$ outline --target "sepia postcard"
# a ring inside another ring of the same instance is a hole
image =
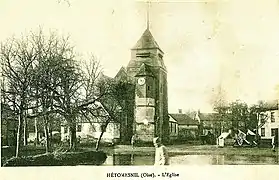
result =
[[[103,0],[1,0],[0,5],[1,115],[1,156],[0,179],[10,179],[191,179],[278,179],[279,149],[279,0],[273,0]]]

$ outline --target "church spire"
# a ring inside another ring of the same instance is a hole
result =
[[[149,16],[150,6],[150,2],[151,4],[150,0],[147,0],[147,18],[146,16],[147,20],[147,29],[149,29],[150,21],[150,16],[149,18],[150,14]]]

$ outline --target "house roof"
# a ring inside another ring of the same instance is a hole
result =
[[[185,114],[169,114],[172,118],[176,120],[179,125],[198,125],[199,123],[198,121],[191,118],[187,115]]]
[[[152,49],[156,48],[160,49],[159,45],[157,43],[151,33],[149,29],[146,29],[144,33],[143,33],[141,37],[137,42],[136,45],[131,49]]]
[[[219,139],[223,138],[223,139],[227,138],[230,134],[230,132],[224,132],[217,138]]]
[[[170,116],[169,115],[170,119],[169,117],[169,122],[177,123],[177,120],[176,120]]]
[[[260,108],[266,110],[278,110],[278,100],[270,100],[272,101],[267,101],[260,104],[259,102],[259,104]]]

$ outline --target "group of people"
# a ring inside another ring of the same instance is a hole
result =
[[[154,164],[155,166],[160,165],[169,165],[169,158],[167,149],[162,143],[160,138],[159,137],[155,137],[153,140],[153,144],[155,148],[155,160]],[[137,137],[136,135],[133,135],[131,139],[131,144],[134,149],[135,142]]]

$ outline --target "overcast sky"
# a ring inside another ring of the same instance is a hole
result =
[[[169,112],[177,112],[177,108],[200,110],[204,112],[211,110],[211,102],[217,94],[220,85],[225,92],[228,101],[239,99],[251,104],[259,99],[267,99],[278,98],[278,89],[276,94],[276,87],[279,83],[279,0],[211,0],[207,1],[195,0],[174,1],[168,0],[160,1],[151,2],[150,13],[150,30],[161,48],[165,52],[164,61],[167,67],[168,71]],[[113,77],[117,73],[121,66],[126,66],[130,59],[130,50],[134,45],[146,28],[146,3],[140,1],[104,0],[69,0],[71,6],[61,0],[35,0],[0,0],[0,40],[32,30],[36,30],[40,26],[47,30],[52,29],[64,34],[69,34],[74,44],[81,53],[93,53],[101,62],[106,74]]]

